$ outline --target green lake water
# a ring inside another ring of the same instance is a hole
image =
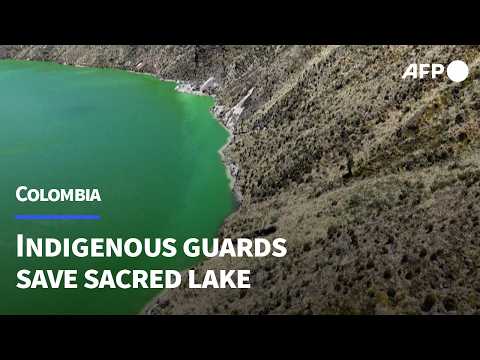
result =
[[[173,258],[127,258],[17,258],[16,237],[19,232],[27,237],[75,238],[80,237],[163,238],[172,237],[181,242],[190,237],[213,237],[226,216],[232,211],[234,204],[227,176],[218,151],[227,140],[228,134],[208,111],[214,104],[212,98],[176,92],[174,83],[160,81],[150,76],[109,69],[78,68],[48,63],[4,60],[0,62],[0,295],[0,314],[136,314],[158,293],[158,289],[37,289],[16,289],[16,272],[21,269],[77,269],[80,275],[85,269],[185,269],[193,266],[198,259],[186,258],[181,251]],[[20,184],[35,188],[99,188],[103,202],[18,202],[14,192]],[[15,214],[100,214],[101,221],[77,220],[15,220]]]

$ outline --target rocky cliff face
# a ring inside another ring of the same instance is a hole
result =
[[[216,113],[233,131],[233,138],[225,153],[228,161],[236,171],[236,185],[242,196],[240,208],[227,219],[219,236],[248,237],[260,234],[288,239],[289,254],[283,259],[212,259],[199,266],[199,270],[249,268],[253,270],[253,288],[249,290],[205,290],[179,289],[165,293],[147,308],[147,313],[240,313],[244,314],[305,313],[480,313],[480,154],[479,150],[480,134],[480,47],[464,46],[2,46],[0,57],[47,60],[70,64],[113,67],[153,73],[162,78],[185,80],[200,85],[213,76],[205,90],[218,96]],[[439,80],[400,80],[408,63],[446,63],[461,58],[470,65],[470,77],[462,83],[453,83],[446,78]]]

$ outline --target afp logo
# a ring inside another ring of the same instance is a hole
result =
[[[445,70],[445,65],[436,63],[432,64],[419,64],[413,63],[408,66],[402,76],[404,80],[409,78],[414,79],[422,79],[427,78],[435,79],[443,74]],[[456,60],[449,63],[446,70],[448,78],[452,81],[458,83],[464,81],[468,77],[469,71],[468,65],[464,61]]]

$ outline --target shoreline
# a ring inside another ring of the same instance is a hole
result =
[[[163,81],[172,81],[177,83],[175,90],[179,92],[197,96],[206,96],[211,97],[214,101],[214,105],[209,110],[212,116],[228,133],[228,138],[224,145],[218,150],[221,160],[225,167],[226,174],[229,181],[229,186],[234,196],[236,202],[241,203],[242,199],[242,194],[236,185],[239,168],[234,162],[225,155],[225,151],[232,142],[234,138],[233,130],[226,126],[225,122],[220,115],[216,113],[216,109],[222,108],[222,105],[219,105],[218,97],[214,94],[209,94],[205,93],[200,90],[196,90],[194,82],[190,82],[175,80],[167,80],[158,78]],[[237,204],[235,208],[239,208]]]
[[[219,114],[216,113],[216,109],[222,109],[224,105],[220,105],[218,98],[215,93],[211,94],[205,93],[200,90],[201,86],[197,86],[194,82],[188,81],[168,79],[163,78],[153,73],[147,72],[143,72],[132,70],[125,70],[134,74],[151,76],[158,80],[168,82],[173,82],[176,84],[175,91],[196,96],[206,96],[211,97],[214,101],[214,105],[208,110],[212,116],[228,133],[228,137],[226,142],[218,151],[218,153],[224,166],[227,177],[229,181],[229,186],[233,194],[235,202],[235,208],[234,213],[241,203],[243,198],[240,190],[237,185],[237,175],[240,170],[239,166],[225,155],[225,151],[232,142],[234,138],[233,130],[229,128]],[[79,67],[89,67],[86,65],[73,65]],[[212,78],[205,81],[208,82]]]
[[[218,98],[215,94],[208,94],[196,89],[197,85],[193,82],[161,78],[156,74],[148,72],[143,72],[125,69],[112,68],[112,69],[123,70],[139,75],[144,75],[151,76],[158,80],[168,82],[175,82],[175,91],[196,96],[209,96],[214,100],[214,104],[209,110],[212,117],[227,131],[228,137],[225,143],[218,151],[221,161],[225,168],[225,172],[229,181],[229,186],[234,199],[234,207],[232,213],[225,218],[219,228],[220,231],[227,218],[237,211],[242,201],[242,194],[236,185],[239,168],[234,162],[228,159],[224,152],[232,142],[234,138],[233,130],[226,125],[227,121],[221,118],[221,115],[216,113],[216,109],[222,109],[223,106],[219,104]],[[167,288],[152,297],[140,310],[136,315],[149,315],[149,310],[159,303],[160,299],[167,294],[168,290]],[[87,65],[79,65],[75,64],[72,66],[81,67],[91,67]],[[234,110],[235,107],[224,113],[225,115]],[[190,269],[184,269],[181,273],[185,273]],[[196,265],[203,264],[203,260]],[[62,65],[70,65],[65,63]],[[239,103],[243,103],[244,99]]]
[[[224,122],[219,115],[214,111],[222,106],[218,104],[218,97],[213,94],[212,95],[204,93],[199,90],[195,90],[195,84],[192,82],[158,78],[155,74],[147,73],[143,73],[132,71],[133,73],[140,74],[147,74],[153,76],[161,81],[174,82],[176,83],[175,91],[197,96],[208,96],[213,98],[214,104],[209,110],[213,118],[227,131],[228,135],[226,143],[217,151],[225,168],[225,172],[229,181],[229,186],[234,199],[234,207],[232,213],[225,218],[219,228],[220,231],[227,218],[237,211],[242,201],[242,195],[236,184],[239,167],[231,161],[230,162],[224,152],[233,140],[234,136],[233,132]],[[161,299],[168,294],[168,289],[165,289],[157,294],[141,308],[137,315],[151,315],[149,311],[159,304]],[[182,277],[190,269],[181,270]],[[204,259],[199,262],[195,266],[202,264],[205,259]],[[235,173],[233,173],[232,168],[233,168]]]

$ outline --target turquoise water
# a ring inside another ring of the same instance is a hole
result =
[[[148,75],[140,75],[118,70],[78,68],[48,63],[0,60],[0,188],[1,203],[0,220],[0,314],[137,314],[159,289],[37,289],[21,290],[16,288],[16,272],[21,269],[78,269],[80,274],[85,269],[183,269],[191,267],[198,259],[187,258],[180,253],[174,258],[53,258],[16,258],[16,234],[21,233],[29,237],[73,238],[78,237],[153,237],[172,237],[181,242],[190,237],[213,237],[234,204],[227,177],[218,151],[227,140],[228,134],[211,115],[213,99],[176,92],[174,83],[160,81]],[[16,200],[15,191],[20,184],[35,188],[99,188],[103,202],[47,202],[21,203]],[[73,220],[14,220],[14,214],[100,214],[101,221]]]

